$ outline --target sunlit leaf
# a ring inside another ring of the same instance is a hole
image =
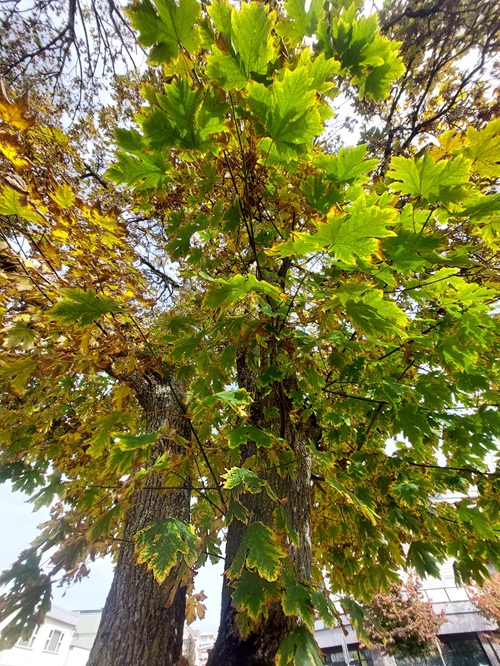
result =
[[[189,566],[193,565],[198,556],[197,543],[197,538],[192,527],[179,519],[172,517],[154,524],[138,532],[135,537],[137,560],[139,564],[146,563],[148,568],[152,571],[158,583],[164,582],[173,568],[181,562],[185,562]]]

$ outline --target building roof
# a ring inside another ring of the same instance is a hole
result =
[[[47,613],[47,617],[62,623],[64,623],[74,627],[76,627],[78,622],[78,616],[73,612],[64,609],[56,605],[52,605],[51,610]]]

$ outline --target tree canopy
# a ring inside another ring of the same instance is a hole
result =
[[[221,628],[210,664],[320,664],[313,633],[316,616],[330,626],[339,619],[332,595],[345,597],[352,611],[397,580],[400,567],[412,567],[421,575],[438,575],[438,563],[452,556],[458,582],[484,579],[489,564],[498,565],[499,474],[491,469],[499,429],[497,341],[500,119],[446,130],[434,145],[416,156],[409,143],[382,155],[362,144],[331,151],[321,138],[342,91],[349,90],[365,105],[383,103],[406,72],[398,43],[381,34],[377,19],[344,2],[279,4],[143,0],[126,11],[158,76],[142,86],[142,109],[116,132],[117,154],[104,179],[81,180],[82,160],[64,133],[4,86],[0,98],[0,189],[2,354],[1,475],[53,513],[37,540],[0,579],[12,585],[0,604],[3,619],[15,614],[3,636],[8,643],[29,634],[48,608],[53,580],[73,581],[88,574],[89,561],[108,552],[118,555],[117,571],[90,664],[175,664],[180,655],[179,626],[203,613],[202,598],[193,594],[194,573],[209,559],[226,558]],[[155,254],[145,267],[143,247]],[[139,599],[134,617],[127,611]]]

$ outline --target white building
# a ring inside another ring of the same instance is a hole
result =
[[[200,630],[195,630],[185,625],[184,629],[183,644],[183,653],[188,660],[192,660],[194,666],[205,666],[208,660],[209,652],[213,647],[215,642],[216,637],[213,633],[203,632]]]
[[[71,651],[71,644],[78,620],[77,615],[53,605],[51,610],[47,615],[44,623],[38,627],[29,640],[19,640],[15,646],[8,650],[0,651],[0,666],[80,666],[80,662],[73,662],[69,660]]]
[[[83,666],[87,663],[90,652],[95,639],[101,618],[102,612],[101,608],[94,610],[87,610],[71,611],[76,616],[77,620],[76,628],[70,648],[68,661],[65,666]]]

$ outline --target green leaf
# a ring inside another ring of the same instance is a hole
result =
[[[273,440],[268,434],[252,426],[244,426],[246,427],[235,428],[228,433],[228,440],[230,448],[237,448],[249,440],[253,440],[258,447],[268,448],[272,448]]]
[[[286,38],[294,45],[301,43],[305,36],[311,37],[315,32],[319,21],[324,13],[323,2],[320,0],[312,0],[307,11],[306,9],[306,0],[288,0],[282,4],[288,17],[282,19],[277,26],[277,30],[278,34]]]
[[[100,537],[109,538],[109,535],[113,533],[113,529],[123,518],[124,509],[122,505],[117,504],[107,511],[106,511],[93,522],[89,531],[89,536],[91,540],[95,541],[99,539]]]
[[[326,214],[335,203],[340,203],[344,200],[340,190],[329,182],[322,176],[308,176],[302,184],[301,190],[306,198],[308,205],[320,212]]]
[[[11,216],[9,215],[14,215],[31,222],[46,225],[45,221],[43,217],[31,207],[21,203],[21,194],[10,187],[6,187],[0,190],[0,215]]]
[[[146,563],[148,568],[152,571],[158,583],[162,584],[175,566],[184,561],[189,567],[194,564],[198,556],[197,537],[192,526],[176,518],[168,518],[137,532],[134,538],[138,564]]]
[[[232,35],[234,47],[243,66],[243,71],[248,79],[251,73],[262,74],[266,73],[268,63],[273,57],[274,51],[271,33],[273,22],[273,13],[268,13],[266,5],[259,2],[241,3],[240,10],[232,13]]]
[[[307,626],[310,631],[314,632],[315,615],[311,597],[310,588],[303,583],[299,583],[291,576],[286,576],[284,593],[282,597],[282,605],[285,615],[290,616],[294,616],[298,618]]]
[[[400,333],[408,323],[407,315],[400,309],[394,301],[385,298],[382,291],[376,289],[372,289],[360,299],[346,300],[346,316],[352,321],[355,326],[368,335],[376,336],[394,333]]]
[[[406,275],[417,272],[440,258],[435,252],[442,242],[439,237],[427,235],[420,233],[415,233],[409,230],[399,228],[397,231],[397,236],[384,240],[382,247],[383,253],[387,260],[391,262],[391,267],[396,271],[400,271]]]
[[[213,281],[215,286],[208,291],[205,297],[204,303],[207,308],[216,309],[226,307],[240,300],[251,292],[260,293],[264,294],[276,299],[282,299],[282,294],[279,288],[263,280],[258,280],[251,274],[244,276],[238,274],[229,280],[221,278]]]
[[[123,310],[113,299],[102,295],[97,296],[95,290],[91,288],[85,290],[78,288],[66,288],[59,291],[64,297],[54,305],[50,311],[55,318],[69,324],[77,324],[80,326],[87,326],[92,324],[102,316],[109,313],[117,313]]]
[[[323,154],[317,157],[315,161],[318,168],[324,171],[327,179],[339,185],[367,182],[366,174],[374,169],[378,163],[378,159],[366,159],[366,144],[361,144],[354,147],[342,147],[336,155]]]
[[[115,439],[115,444],[120,450],[125,451],[140,449],[147,449],[157,441],[159,432],[153,432],[136,435],[133,435],[129,433],[122,433],[114,432],[110,434]]]
[[[237,488],[253,494],[259,493],[266,484],[267,482],[261,479],[253,472],[243,468],[233,467],[224,474],[222,475],[225,480],[223,487],[229,490]]]
[[[219,82],[222,89],[228,91],[233,89],[240,90],[244,88],[248,81],[247,77],[242,70],[242,66],[236,55],[224,53],[215,46],[212,52],[207,58],[207,70],[210,77]]]
[[[231,389],[233,390],[222,391],[214,394],[205,399],[204,404],[208,407],[214,406],[219,402],[233,410],[240,416],[246,416],[246,408],[251,402],[251,398],[245,389]]]
[[[500,212],[500,194],[491,194],[489,195],[482,195],[477,197],[460,212],[454,212],[454,215],[458,217],[468,217],[481,219]]]
[[[268,366],[259,376],[258,381],[258,385],[264,387],[269,385],[277,381],[281,381],[285,375],[284,370],[275,366]]]
[[[440,198],[444,188],[467,184],[470,167],[470,162],[461,157],[451,160],[441,160],[437,163],[426,153],[422,159],[416,160],[410,158],[394,157],[391,162],[391,170],[388,175],[396,182],[391,183],[391,188],[395,191],[420,197],[433,202]]]
[[[340,624],[340,614],[336,607],[334,602],[331,597],[329,590],[325,589],[321,589],[311,586],[310,589],[312,604],[316,611],[318,618],[323,621],[326,627],[333,628],[336,624]]]
[[[224,34],[226,38],[230,38],[232,30],[231,23],[232,8],[227,0],[212,0],[207,9],[208,13],[212,19],[214,25],[218,32]]]
[[[372,99],[376,101],[382,100],[389,96],[393,83],[403,75],[405,71],[405,67],[399,53],[399,43],[393,40],[383,37],[378,36],[370,46],[369,48],[364,51],[364,64],[366,68],[362,75],[353,77],[353,83],[361,85],[359,93],[360,98]]]
[[[43,620],[51,605],[52,586],[49,577],[42,571],[41,562],[42,553],[38,554],[35,549],[31,548],[22,554],[10,569],[3,571],[0,575],[0,586],[9,586],[9,595],[2,595],[0,609],[0,621],[2,625],[0,644],[0,650],[9,649],[13,647],[19,638],[28,639]]]
[[[319,649],[312,631],[311,632],[305,624],[294,628],[281,644],[276,656],[276,662],[277,666],[322,666],[323,662],[320,656]]]
[[[93,435],[85,442],[89,447],[87,451],[88,454],[94,457],[99,457],[103,455],[106,450],[110,448],[111,444],[111,433],[116,427],[120,423],[131,418],[130,416],[126,415],[119,411],[115,411],[107,415],[96,421],[95,426],[97,429],[94,435]]]
[[[286,558],[286,554],[277,543],[276,536],[272,530],[260,522],[256,522],[248,526],[244,534],[234,560],[227,573],[229,579],[239,578],[242,574],[244,567],[248,569],[254,569],[260,577],[268,581],[272,582],[277,580],[282,564],[282,560]]]
[[[368,205],[365,196],[361,195],[348,208],[348,215],[337,215],[333,213],[329,215],[327,223],[319,223],[317,234],[297,233],[294,239],[274,246],[268,253],[282,257],[298,255],[302,256],[319,251],[333,251],[337,260],[350,264],[356,263],[356,257],[368,260],[379,248],[379,239],[396,235],[393,231],[387,228],[394,223],[397,213],[395,209],[386,207],[382,208],[376,205]]]
[[[29,502],[33,504],[33,511],[35,512],[44,506],[49,506],[53,504],[55,497],[63,499],[66,491],[66,484],[63,482],[60,474],[55,474],[50,477],[50,481],[47,486],[44,487],[30,497]]]
[[[195,0],[181,0],[177,3],[173,0],[155,0],[156,10],[153,4],[148,0],[143,0],[132,5],[126,10],[132,25],[139,33],[139,40],[146,46],[156,45],[150,54],[150,61],[155,64],[166,63],[177,57],[180,47],[184,48],[190,53],[195,53],[199,43],[199,37],[196,25],[200,17],[200,4]]]
[[[411,544],[407,556],[407,562],[408,566],[413,567],[421,578],[424,578],[428,575],[438,578],[440,577],[440,570],[436,560],[437,551],[434,546],[425,543],[421,541],[416,541]]]
[[[465,157],[472,159],[472,169],[483,177],[494,179],[500,177],[500,166],[498,157],[500,153],[500,119],[497,118],[486,125],[486,127],[480,130],[470,127],[467,128],[466,133],[469,144],[464,151]]]
[[[245,611],[252,620],[256,621],[268,617],[268,609],[272,602],[278,598],[280,593],[279,585],[275,582],[271,582],[259,576],[257,573],[244,569],[239,578],[231,583],[234,590],[231,595],[232,603],[239,612]]]
[[[24,358],[19,358],[13,361],[0,359],[0,378],[8,382],[11,388],[16,394],[20,396],[24,394],[28,382],[37,366],[37,361],[33,358],[28,357]]]
[[[145,189],[152,189],[158,187],[166,187],[169,181],[169,165],[165,162],[161,156],[150,158],[143,154],[138,158],[120,152],[117,156],[117,160],[108,170],[107,175],[110,179],[119,184],[125,184],[128,186],[136,186],[138,190]]]
[[[259,2],[241,3],[239,11],[233,10],[231,14],[231,27],[229,36],[227,24],[229,13],[225,7],[219,4],[214,10],[215,19],[219,25],[218,29],[223,28],[226,38],[231,37],[231,47],[227,53],[222,51],[215,46],[207,59],[208,65],[207,71],[210,76],[219,81],[223,90],[240,89],[245,87],[252,74],[266,74],[268,63],[275,58],[275,50],[271,33],[274,15],[272,12],[268,14],[266,6]]]
[[[374,510],[364,501],[354,493],[349,490],[341,483],[330,474],[326,476],[326,481],[350,503],[358,507],[365,517],[371,522],[373,526],[376,526],[380,518]]]
[[[466,499],[459,504],[457,511],[460,521],[466,526],[470,525],[474,531],[478,533],[482,537],[489,539],[498,539],[498,535],[496,535],[486,515],[477,506],[471,505],[470,500]]]
[[[352,83],[359,86],[359,97],[380,101],[389,95],[393,83],[404,73],[405,69],[402,59],[399,55],[399,43],[380,34],[376,15],[358,17],[355,2],[348,9],[341,12],[331,21],[329,16],[318,25],[318,49],[339,59],[343,67],[352,77]]]
[[[211,135],[221,131],[223,127],[224,115],[227,110],[227,104],[220,102],[213,91],[206,91],[203,96],[200,91],[191,89],[187,78],[180,76],[164,87],[165,94],[161,95],[157,94],[154,98],[156,104],[152,109],[145,112],[138,118],[141,123],[150,147],[158,151],[166,147],[176,147],[187,150],[194,150],[201,151],[214,149],[215,145],[208,139]]]
[[[26,350],[33,348],[33,344],[36,338],[36,334],[29,324],[30,318],[22,315],[16,321],[13,325],[5,329],[5,336],[3,343],[4,348],[11,349],[21,347]]]
[[[249,513],[247,508],[232,496],[229,499],[227,512],[226,515],[226,522],[229,526],[231,523],[234,518],[244,524],[248,523]]]
[[[409,482],[400,482],[392,487],[394,495],[400,503],[404,504],[410,507],[416,506],[419,502],[419,500],[428,499],[428,495],[426,491],[420,488],[417,484]]]
[[[279,154],[289,157],[294,157],[311,145],[313,139],[323,131],[323,124],[319,109],[316,91],[313,86],[313,81],[306,66],[299,66],[295,70],[285,69],[282,79],[276,79],[270,88],[266,88],[263,84],[252,82],[247,86],[249,94],[248,100],[250,107],[262,124],[267,138],[261,141],[261,150],[268,151],[274,145]]]
[[[320,226],[314,241],[324,248],[330,246],[333,250],[336,258],[347,263],[354,263],[356,256],[368,260],[372,254],[376,252],[379,246],[378,239],[395,235],[393,231],[387,228],[395,222],[396,212],[393,208],[381,208],[376,205],[368,205],[364,196],[360,196],[348,209],[348,217],[331,215],[328,219],[328,223]]]
[[[55,186],[54,193],[50,195],[52,200],[62,209],[67,209],[72,207],[74,203],[75,199],[75,193],[72,187],[68,183],[64,183],[59,186]]]
[[[349,597],[344,597],[340,600],[343,610],[349,614],[349,617],[354,627],[358,634],[362,631],[365,614],[364,611],[364,607],[353,599]]]
[[[118,147],[127,152],[140,155],[145,147],[141,134],[137,130],[133,129],[115,128],[115,136]]]

